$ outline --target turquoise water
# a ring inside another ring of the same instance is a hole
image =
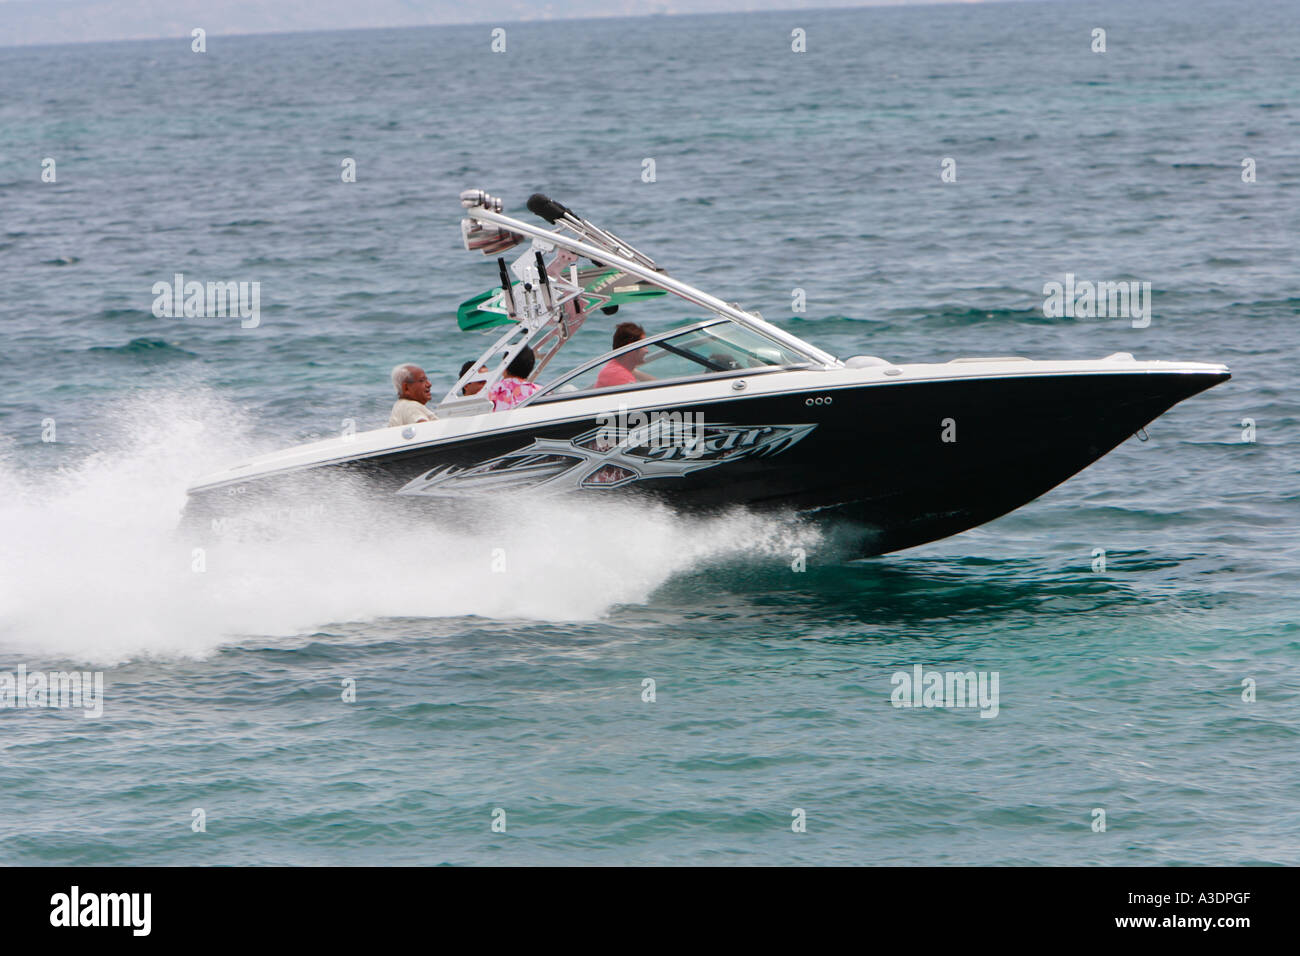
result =
[[[10,863],[1040,863],[1300,863],[1297,413],[1293,365],[1300,336],[1300,30],[1289,3],[1105,3],[1008,4],[508,25],[507,54],[491,54],[488,26],[219,39],[194,55],[187,40],[0,50],[0,455],[0,670],[102,670],[104,716],[38,709],[0,709],[0,834]],[[385,419],[392,364],[418,360],[442,388],[484,344],[453,329],[456,303],[495,283],[493,263],[460,249],[458,191],[476,185],[503,196],[514,211],[541,189],[629,238],[680,277],[754,308],[828,350],[915,362],[981,354],[1081,358],[1110,354],[1229,363],[1234,380],[1178,407],[1086,472],[1016,514],[944,542],[861,562],[791,516],[679,518],[660,508],[528,504],[477,527],[374,516],[363,528],[327,522],[277,540],[212,545],[201,574],[177,521],[189,480],[250,454]],[[155,319],[151,287],[179,270],[196,279],[260,281],[262,321]],[[1152,282],[1153,320],[1043,318],[1042,285],[1065,275]],[[999,713],[891,707],[891,675],[914,667],[999,673]],[[789,52],[794,27],[808,31],[808,53]],[[807,313],[790,313],[792,288],[807,291]],[[1107,53],[1089,51],[1095,26],[1107,29]],[[340,182],[342,158],[357,160],[357,182]],[[42,158],[56,159],[57,182],[40,182]],[[940,182],[942,158],[956,159],[957,182]],[[1257,182],[1241,182],[1244,157],[1256,159]]]

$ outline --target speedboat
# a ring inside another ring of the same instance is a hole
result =
[[[685,513],[736,506],[800,513],[862,529],[860,553],[882,554],[947,537],[999,517],[1032,501],[1101,457],[1180,401],[1230,378],[1223,364],[1137,360],[1126,352],[1091,360],[1035,360],[1019,357],[958,358],[942,363],[898,364],[873,356],[836,357],[749,311],[679,280],[626,241],[540,193],[526,204],[547,226],[504,215],[502,201],[480,190],[462,192],[464,247],[497,258],[498,286],[465,302],[457,313],[461,329],[489,333],[491,344],[433,408],[438,420],[344,435],[252,459],[207,476],[190,487],[187,510],[215,526],[273,494],[304,495],[302,480],[337,474],[362,479],[370,492],[410,506],[559,494],[597,498],[648,494]],[[613,349],[593,348],[592,328],[608,343],[617,310],[645,308],[657,298],[661,304],[683,300],[702,316]],[[537,356],[530,380],[541,387],[517,406],[495,412],[487,396],[525,345]],[[570,342],[582,337],[587,356],[567,365],[555,361]],[[524,246],[510,264],[500,254]]]

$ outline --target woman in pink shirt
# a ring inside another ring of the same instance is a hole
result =
[[[538,384],[528,381],[528,376],[532,373],[535,363],[535,355],[530,346],[524,346],[516,355],[507,367],[505,376],[489,390],[488,397],[493,403],[494,412],[515,407],[540,389]]]
[[[645,349],[637,349],[610,360],[601,370],[594,384],[595,388],[632,384],[650,378],[644,373],[638,373],[634,370],[646,359]],[[636,323],[626,322],[615,327],[612,348],[617,349],[643,339],[645,335],[644,329]]]

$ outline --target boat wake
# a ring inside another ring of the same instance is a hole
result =
[[[248,454],[256,427],[219,400],[187,393],[184,403],[159,393],[105,409],[103,451],[58,450],[63,467],[30,464],[33,456],[12,452],[0,458],[0,523],[7,546],[0,558],[0,653],[29,661],[112,663],[139,658],[205,657],[225,645],[314,632],[331,624],[394,618],[478,617],[556,621],[597,620],[618,605],[642,603],[673,576],[718,562],[790,563],[797,550],[815,548],[822,534],[794,518],[736,512],[709,517],[680,517],[664,506],[624,500],[599,503],[569,499],[514,501],[449,517],[417,516],[384,500],[365,499],[341,479],[334,488],[313,484],[313,498],[285,511],[285,521],[252,534],[201,534],[181,522],[186,488],[198,469]],[[194,418],[176,420],[176,407],[199,408]]]

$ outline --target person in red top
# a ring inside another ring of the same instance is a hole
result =
[[[646,359],[646,349],[642,348],[620,355],[607,362],[598,375],[594,387],[601,388],[632,384],[652,378],[645,373],[636,371],[637,367]],[[646,331],[638,324],[630,322],[619,323],[615,329],[613,337],[613,348],[617,349],[643,339]]]

